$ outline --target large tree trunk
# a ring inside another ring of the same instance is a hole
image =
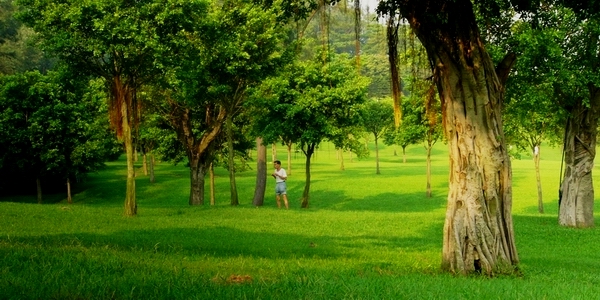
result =
[[[538,212],[542,214],[544,213],[544,208],[543,204],[542,191],[541,179],[540,168],[540,149],[539,145],[535,145],[533,151],[533,157],[535,169],[537,186],[538,198]]]
[[[267,175],[266,151],[266,147],[263,143],[262,137],[256,137],[257,155],[257,170],[255,191],[253,201],[253,206],[262,206],[264,203],[265,193],[266,189]]]
[[[594,193],[592,177],[596,147],[597,123],[597,111],[600,103],[600,94],[593,94],[589,107],[580,100],[573,108],[565,130],[565,139],[564,143],[565,159],[565,170],[563,180],[561,186],[561,195],[559,201],[560,208],[559,215],[559,224],[563,226],[576,227],[590,227],[594,225],[593,207],[594,201]]]
[[[228,160],[228,167],[229,171],[230,185],[231,205],[234,206],[240,205],[239,204],[238,194],[237,191],[235,173],[234,153],[233,136],[233,117],[230,113],[227,118],[226,126],[227,136]]]
[[[311,179],[310,168],[311,158],[314,152],[315,147],[316,146],[312,144],[308,144],[306,152],[303,148],[303,151],[306,157],[305,167],[305,171],[306,177],[305,185],[302,197],[301,206],[303,208],[308,208],[309,206],[309,199],[310,185]]]
[[[513,272],[518,262],[511,212],[512,206],[511,168],[502,128],[501,110],[504,84],[497,75],[492,62],[481,41],[475,19],[471,0],[439,1],[410,0],[398,2],[401,11],[427,50],[442,103],[444,129],[448,141],[450,160],[449,192],[443,239],[442,269],[453,273],[464,274],[481,271],[490,274],[498,272]],[[436,21],[431,15],[444,16],[443,20]]]

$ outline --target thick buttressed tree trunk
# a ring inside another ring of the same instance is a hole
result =
[[[266,189],[267,175],[266,151],[266,147],[263,143],[262,137],[256,137],[257,155],[257,170],[255,191],[253,201],[253,206],[262,206],[264,203],[265,193]]]
[[[442,268],[452,273],[463,274],[482,272],[490,275],[499,272],[513,272],[518,262],[511,211],[512,207],[511,169],[502,127],[501,111],[504,81],[514,61],[514,56],[508,56],[498,69],[501,74],[497,74],[492,62],[481,41],[470,0],[442,1],[411,0],[398,2],[401,11],[427,50],[442,103],[443,122],[449,148],[450,162],[449,191],[443,239]],[[437,21],[431,15],[444,16],[443,20]]]
[[[309,208],[309,200],[310,184],[311,176],[310,171],[310,167],[311,159],[315,149],[316,145],[311,143],[307,145],[306,149],[305,150],[303,146],[303,151],[306,157],[305,168],[306,179],[301,204],[301,208]]]
[[[565,170],[560,192],[560,199],[559,224],[563,226],[576,227],[592,227],[594,224],[593,207],[594,201],[594,192],[592,178],[592,171],[594,163],[596,148],[596,141],[598,116],[598,110],[600,107],[600,91],[597,89],[592,89],[590,102],[589,106],[585,105],[582,101],[578,101],[571,111],[571,116],[568,121],[565,133],[564,149],[565,153]]]

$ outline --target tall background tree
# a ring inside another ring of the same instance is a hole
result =
[[[394,122],[393,117],[393,104],[389,101],[370,100],[370,101],[365,102],[361,109],[361,121],[366,131],[373,135],[375,144],[376,174],[380,174],[379,159],[379,145],[378,147],[379,138],[384,135],[387,130],[393,129]]]

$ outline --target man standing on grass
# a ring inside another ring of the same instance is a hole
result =
[[[289,209],[288,201],[286,191],[286,184],[287,174],[285,169],[281,168],[281,163],[279,160],[275,160],[274,163],[275,170],[272,175],[276,180],[276,188],[275,186],[276,199],[278,207],[281,208],[281,203],[280,198],[282,195],[286,209]]]

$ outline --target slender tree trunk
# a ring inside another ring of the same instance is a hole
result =
[[[311,158],[314,152],[315,146],[316,145],[310,144],[309,144],[306,151],[303,150],[306,157],[305,167],[305,171],[306,177],[305,185],[302,197],[301,206],[303,208],[308,208],[309,206],[309,199],[310,189],[311,177],[310,168]]]
[[[574,107],[571,112],[571,116],[567,123],[564,146],[565,150],[565,168],[563,180],[561,186],[561,195],[559,201],[560,206],[559,217],[559,224],[563,226],[574,227],[592,227],[594,224],[593,207],[594,201],[594,193],[592,177],[596,148],[597,124],[598,107],[600,106],[600,93],[596,97],[591,98],[589,107],[580,100]]]
[[[253,206],[262,206],[264,203],[265,193],[266,189],[267,175],[266,150],[262,137],[256,137],[257,157],[257,170],[255,191],[253,201]],[[288,156],[288,161],[290,159]]]
[[[480,38],[471,0],[444,1],[422,0],[411,0],[399,3],[401,12],[418,36],[428,53],[442,104],[444,130],[448,141],[450,161],[449,191],[443,239],[442,268],[452,273],[465,274],[476,272],[483,272],[490,275],[498,272],[512,273],[518,262],[511,211],[512,207],[512,183],[511,168],[504,137],[501,114],[504,82],[506,73],[498,74]],[[443,22],[432,19],[432,13],[443,14],[445,18]],[[501,66],[512,66],[515,57],[510,56],[511,60],[502,61]]]
[[[394,120],[395,128],[399,128],[402,119],[401,100],[402,102],[401,95],[401,78],[399,74],[398,53],[397,47],[399,42],[398,33],[400,23],[395,11],[388,17],[387,30],[388,62],[389,61],[391,79],[392,96],[394,107]]]
[[[228,159],[230,185],[231,205],[234,206],[240,205],[239,204],[238,194],[237,191],[235,173],[234,153],[233,136],[233,116],[229,113],[226,120],[227,139]]]
[[[72,199],[71,188],[70,179],[68,176],[66,181],[67,189],[67,200],[68,204],[72,204],[73,203]]]
[[[406,147],[404,144],[402,147],[403,159],[403,163],[406,163]]]
[[[292,148],[293,144],[291,141],[287,141],[289,142],[286,142],[287,148],[287,167],[286,172],[288,176],[292,175]]]
[[[339,160],[340,158],[340,170],[345,170],[344,159],[343,153],[343,149],[342,148],[338,148],[340,149],[337,149]]]
[[[214,165],[211,161],[209,168],[210,176],[210,202],[211,206],[214,206],[216,204],[215,189],[215,180]]]
[[[361,60],[360,58],[361,54],[361,47],[360,43],[361,31],[361,9],[360,5],[361,1],[359,0],[354,0],[355,20],[355,54],[357,70],[357,71],[360,76]]]
[[[202,164],[199,157],[193,157],[189,158],[190,170],[190,188],[189,205],[194,206],[203,205],[204,203],[205,176],[206,171],[203,162]]]
[[[42,204],[43,200],[42,199],[42,190],[41,181],[39,177],[40,176],[36,177],[36,184],[37,198],[37,202],[38,204]]]
[[[136,191],[135,184],[134,151],[133,137],[132,136],[131,125],[129,121],[131,119],[130,114],[131,110],[129,109],[130,101],[122,101],[122,120],[123,140],[125,145],[127,161],[127,181],[126,188],[125,211],[125,216],[134,216],[137,214]]]
[[[144,151],[143,156],[143,172],[146,177],[148,174],[148,162],[147,155]]]
[[[155,157],[153,153],[151,151],[150,155],[149,164],[149,180],[151,183],[155,183],[155,174],[154,170],[155,162]]]
[[[428,198],[432,198],[431,183],[431,155],[432,145],[430,144],[426,146],[426,182],[427,180],[426,187],[426,194]]]
[[[376,159],[376,174],[381,174],[380,171],[379,157],[378,140],[378,136],[376,133],[374,136],[375,147]]]
[[[276,159],[277,161],[277,148],[276,143],[273,143],[272,146],[272,161],[273,163]]]
[[[537,188],[538,198],[538,212],[542,214],[544,213],[544,208],[543,204],[542,191],[541,179],[540,170],[540,149],[539,145],[536,145],[533,150],[533,157],[536,175]]]

